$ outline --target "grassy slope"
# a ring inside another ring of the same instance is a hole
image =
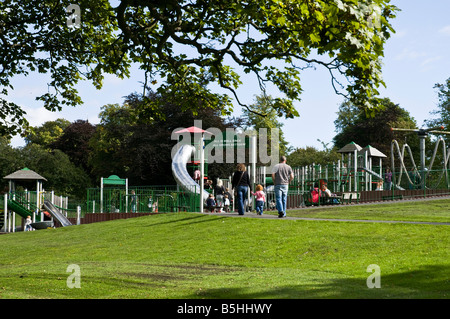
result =
[[[310,221],[246,218],[234,218],[186,213],[178,213],[145,217],[0,236],[0,298],[449,298],[449,226]],[[81,266],[81,289],[68,289],[66,283],[69,274],[66,270],[71,263]],[[368,289],[366,283],[368,275],[367,266],[377,264],[381,269],[381,289]],[[447,211],[446,222],[450,219]]]
[[[320,218],[347,219],[370,220],[389,220],[439,222],[450,222],[450,199],[444,200],[435,200],[417,201],[360,205],[325,206],[298,210],[289,212],[289,216],[297,217]]]

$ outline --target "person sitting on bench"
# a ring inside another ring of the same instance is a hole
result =
[[[212,212],[214,212],[214,211],[216,207],[216,202],[215,202],[213,194],[210,194],[207,200],[206,201],[206,206],[207,206],[206,208]]]

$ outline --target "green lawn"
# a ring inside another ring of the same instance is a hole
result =
[[[22,233],[0,235],[0,298],[247,298],[449,298],[450,292],[449,226],[361,222],[317,221],[236,217],[190,213],[172,213],[115,221]],[[368,206],[359,213],[354,206],[315,211],[311,216],[336,218],[353,216],[361,220],[360,214],[381,215],[392,220],[418,219],[422,221],[450,221],[448,206],[445,212],[433,208],[427,215],[427,208],[436,206],[427,204],[403,204]],[[379,265],[381,272],[381,288],[368,289],[366,282],[370,274],[366,268],[372,264]],[[71,263],[80,266],[81,288],[67,288],[67,280],[70,273],[65,271]],[[438,201],[436,205],[445,208],[445,201]]]
[[[346,219],[369,220],[407,221],[420,222],[450,222],[450,199],[442,200],[408,201],[403,202],[389,203],[388,202],[376,204],[352,205],[325,206],[289,211],[289,216],[295,217],[318,218]]]

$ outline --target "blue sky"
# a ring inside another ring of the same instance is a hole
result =
[[[387,97],[408,111],[416,120],[420,128],[424,120],[431,117],[430,112],[437,108],[437,94],[433,88],[436,83],[444,83],[450,76],[450,0],[392,0],[391,3],[402,9],[392,23],[396,33],[386,44],[385,51],[383,74],[387,87],[380,90],[381,97]],[[141,92],[142,73],[135,68],[129,79],[121,80],[113,76],[106,76],[103,89],[98,91],[87,81],[77,87],[85,104],[75,108],[67,107],[61,112],[47,112],[40,103],[34,100],[35,96],[45,93],[47,80],[44,76],[35,75],[27,77],[16,77],[13,82],[15,89],[7,98],[23,106],[27,113],[27,118],[34,127],[48,121],[63,117],[71,122],[79,119],[88,120],[94,124],[99,122],[98,115],[103,104],[123,103],[123,97],[133,92]],[[318,68],[304,71],[302,80],[303,92],[301,101],[294,103],[300,114],[300,118],[283,120],[285,137],[292,147],[313,146],[322,150],[322,145],[318,139],[330,145],[335,133],[334,122],[339,105],[343,102],[342,97],[335,94],[327,71]],[[247,81],[238,91],[245,103],[251,104],[254,100],[254,96],[259,94],[253,81]],[[21,138],[14,138],[12,143],[15,147],[23,145]],[[235,115],[240,116],[240,108],[236,108]],[[276,96],[275,91],[271,96]]]

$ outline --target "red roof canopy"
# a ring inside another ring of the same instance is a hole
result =
[[[174,132],[175,134],[182,133],[204,133],[213,134],[209,132],[200,128],[193,126],[191,126],[191,127],[179,130],[179,131]]]

